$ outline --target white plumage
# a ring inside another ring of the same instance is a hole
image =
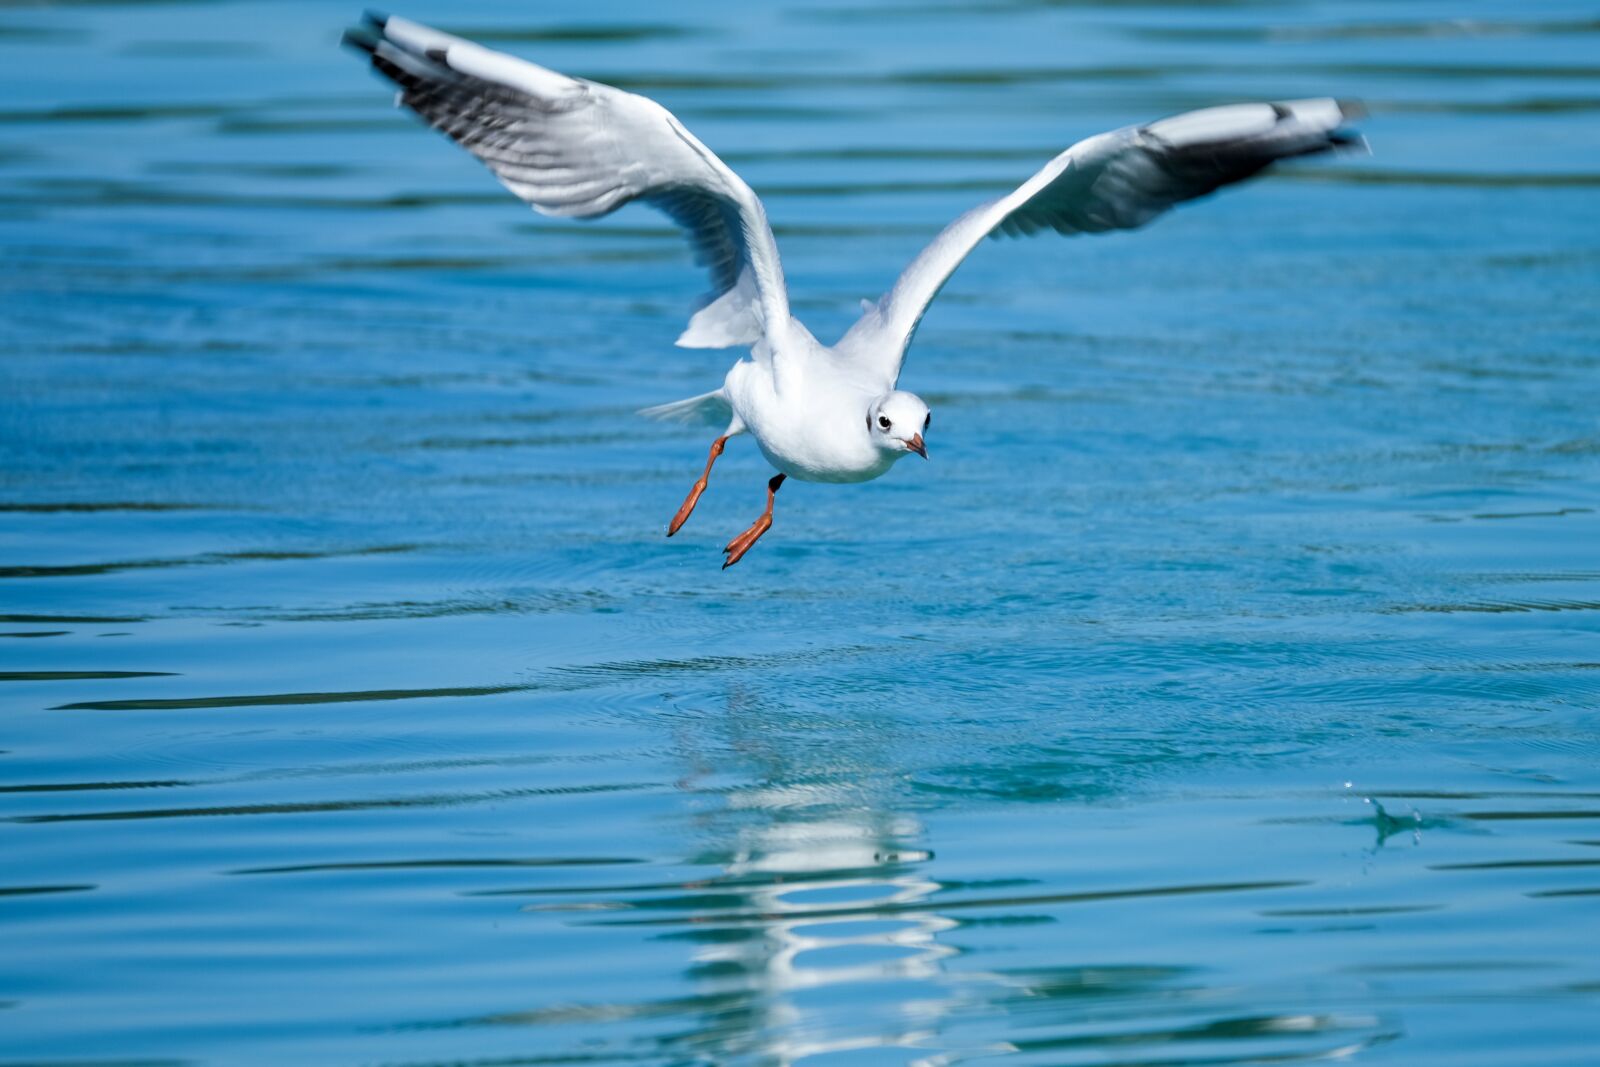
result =
[[[767,512],[725,549],[731,566],[770,525],[773,495],[786,476],[821,482],[854,482],[875,479],[910,451],[924,455],[929,409],[917,396],[896,389],[907,348],[929,303],[972,249],[987,235],[1028,235],[1047,229],[1068,235],[1138,227],[1177,204],[1251,176],[1279,160],[1361,143],[1342,126],[1355,110],[1333,99],[1220,106],[1090,137],[1068,148],[1011,193],[977,206],[949,224],[833,347],[822,345],[791,315],[777,245],[760,200],[742,180],[655,101],[608,86],[564,75],[400,18],[370,15],[345,41],[371,55],[374,67],[400,87],[398,100],[486,163],[507,188],[543,214],[573,218],[601,217],[634,200],[663,210],[688,232],[698,261],[711,273],[712,289],[677,343],[685,347],[749,347],[717,390],[642,412],[658,418],[723,425],[703,475],[668,529],[674,534],[693,509],[726,439],[748,431],[779,474],[769,483]]]

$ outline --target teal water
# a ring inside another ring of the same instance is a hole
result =
[[[670,542],[661,533],[704,460],[706,433],[635,420],[633,409],[710,389],[729,357],[671,348],[702,281],[670,227],[642,209],[591,227],[536,219],[458,150],[388,106],[390,93],[336,44],[349,4],[258,2],[0,4],[0,1065],[266,1064],[1215,1065],[1338,1059],[1389,1065],[1590,1065],[1600,1059],[1600,23],[1593,5],[1554,0],[962,3],[425,4],[402,12],[660,99],[747,177],[769,204],[801,315],[830,340],[944,222],[1087,133],[1212,102],[1334,94],[1365,99],[1373,156],[1305,166],[1183,210],[1136,235],[985,245],[923,323],[904,383],[933,403],[932,455],[867,486],[787,486],[772,534],[725,574],[718,549],[760,511],[768,472],[747,440],[732,445],[692,523]]]

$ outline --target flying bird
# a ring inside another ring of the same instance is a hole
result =
[[[738,562],[771,525],[775,496],[786,478],[842,484],[876,479],[909,453],[926,459],[931,414],[923,399],[897,387],[906,351],[929,304],[969,253],[987,236],[1094,233],[1140,227],[1172,207],[1256,174],[1279,160],[1362,145],[1345,124],[1359,109],[1332,98],[1219,106],[1095,135],[1070,146],[1012,192],[969,210],[943,229],[835,345],[823,345],[792,315],[777,246],[763,206],[751,188],[661,105],[645,97],[547,69],[405,19],[370,13],[343,38],[399,89],[396,105],[408,108],[482,161],[511,192],[548,217],[598,219],[635,200],[662,210],[688,233],[697,261],[711,272],[712,288],[676,343],[688,348],[748,348],[716,390],[642,411],[652,417],[721,427],[702,472],[666,529],[672,537],[691,515],[729,438],[748,432],[773,468],[763,514],[725,547],[724,569]]]

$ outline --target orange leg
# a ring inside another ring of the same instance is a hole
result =
[[[691,515],[707,485],[712,466],[722,453],[728,437],[723,435],[713,442],[705,469],[702,475],[694,484],[690,492],[670,523],[667,536],[671,537],[678,531]]]
[[[786,478],[786,474],[780,473],[769,480],[767,504],[763,514],[750,528],[732,540],[723,551],[729,555],[723,565],[723,570],[738,562],[749,549],[771,526],[775,494]]]

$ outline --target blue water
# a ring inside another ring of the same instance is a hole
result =
[[[402,12],[660,99],[754,184],[774,220],[800,315],[831,340],[943,223],[1086,133],[1211,103],[1332,93],[1366,100],[1372,157],[1317,162],[1183,209],[1139,234],[985,245],[926,317],[903,381],[934,405],[931,453],[866,486],[786,486],[773,530],[736,569],[719,572],[720,546],[759,513],[769,472],[747,439],[732,444],[692,522],[670,542],[662,531],[704,461],[706,432],[638,421],[634,409],[712,388],[730,357],[671,347],[703,282],[665,221],[635,209],[593,226],[536,219],[460,151],[389,106],[391,93],[335,44],[351,4],[259,1],[0,5],[0,1065],[945,1065],[1220,1065],[1334,1058],[1411,1067],[1595,1064],[1600,1038],[1600,25],[1593,5],[1562,0],[963,3],[424,4]]]

